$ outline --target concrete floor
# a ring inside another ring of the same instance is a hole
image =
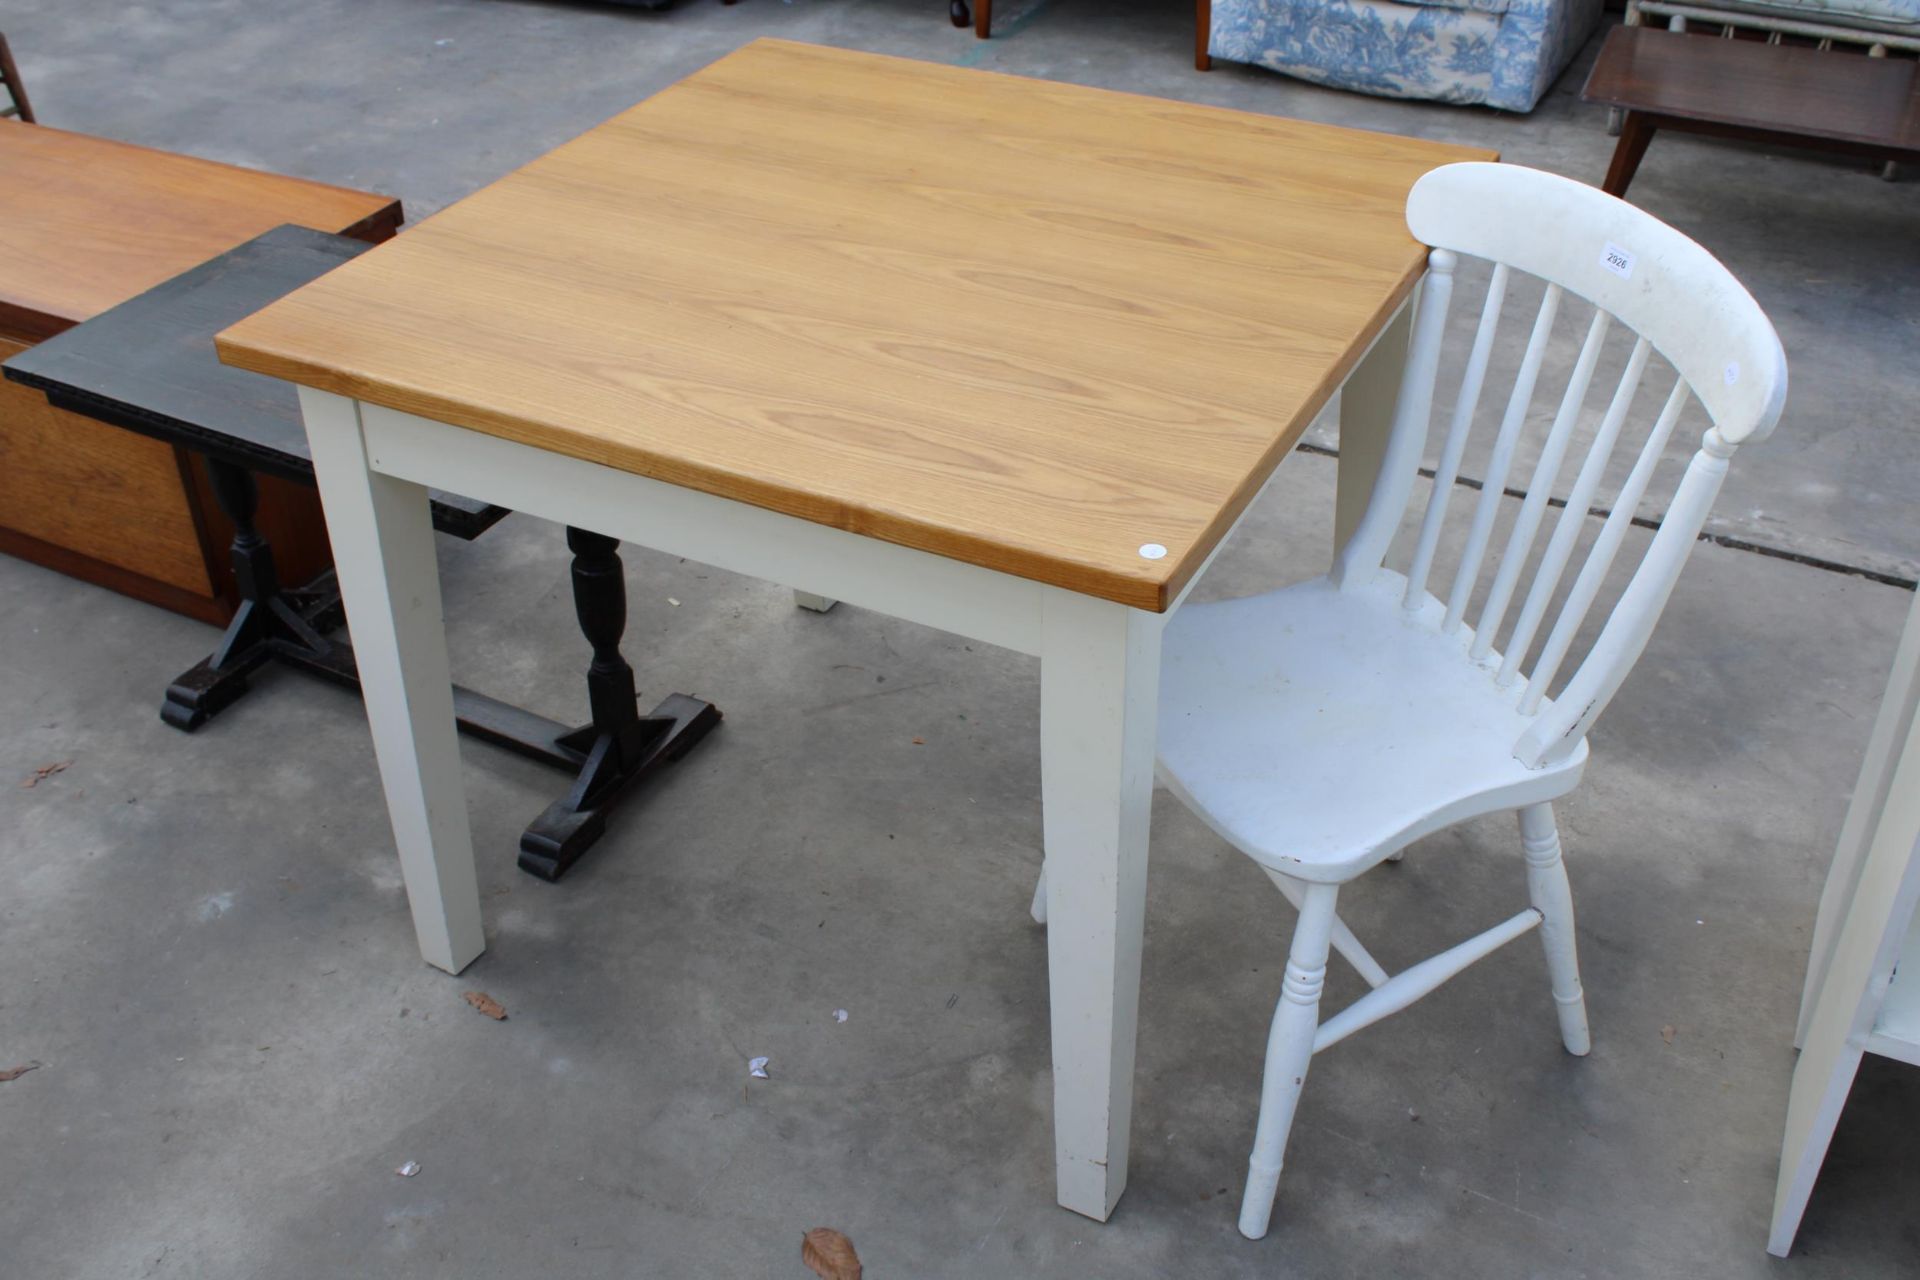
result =
[[[458,980],[418,963],[361,709],[353,696],[280,675],[190,740],[153,714],[163,684],[210,645],[206,628],[11,559],[0,561],[0,773],[73,762],[35,787],[0,786],[0,1065],[45,1064],[0,1088],[0,1276],[801,1276],[796,1236],[816,1224],[847,1230],[875,1276],[1891,1276],[1920,1274],[1919,1176],[1907,1138],[1920,1114],[1920,1072],[1868,1060],[1790,1263],[1762,1254],[1811,914],[1909,595],[1867,577],[1703,545],[1640,669],[1598,730],[1587,784],[1563,809],[1597,1047],[1585,1062],[1560,1052],[1537,948],[1516,946],[1318,1062],[1295,1130],[1273,1234],[1254,1245],[1232,1226],[1290,913],[1247,864],[1168,797],[1156,806],[1131,1189],[1105,1227],[1053,1209],[1044,936],[1024,915],[1039,848],[1035,667],[1026,659],[853,609],[803,615],[780,588],[642,552],[629,553],[630,653],[646,691],[712,695],[730,718],[558,887],[514,870],[514,836],[555,790],[552,774],[481,745],[465,752],[491,949]],[[14,0],[4,22],[45,122],[403,195],[415,220],[755,35],[769,33],[1499,147],[1511,159],[1593,179],[1609,154],[1600,111],[1577,103],[1583,60],[1531,117],[1368,100],[1237,68],[1194,74],[1185,0],[1003,2],[994,43],[951,30],[934,0],[692,0],[665,14],[548,3]],[[1920,441],[1909,406],[1920,399],[1920,190],[1853,163],[1662,137],[1636,181],[1635,199],[1718,251],[1770,310],[1788,347],[1795,389],[1777,439],[1739,459],[1717,528],[1742,540],[1896,578],[1920,564]],[[572,624],[557,531],[517,516],[475,545],[442,544],[457,677],[554,715],[579,714],[584,646]],[[1489,820],[1435,837],[1343,898],[1343,911],[1392,968],[1508,912],[1523,890],[1510,824]],[[1201,589],[1218,597],[1298,580],[1324,567],[1334,464],[1296,455]],[[512,1014],[492,1023],[460,1001],[478,987]],[[769,1054],[772,1080],[748,1082],[745,1059]],[[1336,964],[1334,1001],[1360,985]]]

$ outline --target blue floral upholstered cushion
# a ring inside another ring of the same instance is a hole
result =
[[[1214,0],[1209,46],[1212,57],[1259,66],[1323,84],[1380,95],[1489,106],[1523,112],[1531,110],[1597,26],[1602,0],[1261,0]]]

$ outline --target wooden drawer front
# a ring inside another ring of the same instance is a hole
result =
[[[0,379],[0,526],[201,596],[213,594],[173,446],[51,407],[39,391]],[[0,362],[25,349],[25,344],[0,337]]]

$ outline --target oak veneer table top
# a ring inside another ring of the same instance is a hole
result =
[[[1421,174],[1445,162],[1492,157],[1473,149],[858,53],[762,39],[711,65],[226,331],[218,340],[225,361],[328,391],[1148,610],[1165,610],[1411,290],[1426,258],[1402,220],[1406,193]]]
[[[1754,41],[1720,39],[1644,27],[1617,27],[1609,34],[1582,93],[1585,100],[1656,115],[1789,135],[1900,150],[1920,150],[1920,63],[1905,58],[1876,58]]]
[[[363,241],[288,224],[256,237],[5,361],[0,375],[42,392],[55,406],[258,472],[313,484],[313,469],[296,394],[287,383],[220,364],[212,346],[215,332],[371,248]],[[435,490],[431,496],[435,528],[458,538],[473,540],[509,513],[505,509]]]
[[[22,122],[0,119],[0,329],[25,338],[43,338],[78,324],[276,226],[289,222],[366,239],[379,239],[399,224],[402,212],[396,199]]]

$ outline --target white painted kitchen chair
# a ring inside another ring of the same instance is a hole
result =
[[[1771,432],[1785,399],[1785,358],[1771,324],[1738,282],[1707,251],[1645,213],[1592,187],[1517,166],[1467,162],[1433,170],[1413,187],[1406,213],[1412,235],[1432,247],[1387,450],[1368,508],[1329,576],[1261,596],[1182,608],[1164,634],[1157,759],[1161,780],[1220,835],[1256,861],[1300,910],[1269,1039],[1259,1120],[1239,1227],[1251,1239],[1266,1233],[1298,1096],[1312,1055],[1417,999],[1505,943],[1539,926],[1565,1047],[1578,1056],[1590,1048],[1569,891],[1551,802],[1576,786],[1587,758],[1586,734],[1639,656],[1699,533],[1736,446]],[[1389,978],[1334,914],[1338,888],[1425,835],[1472,816],[1517,808],[1531,906],[1485,932]],[[1522,273],[1545,280],[1543,297],[1492,447],[1457,569],[1442,598],[1428,586],[1508,288]],[[1495,263],[1411,559],[1403,574],[1383,564],[1403,520],[1426,443],[1457,254]],[[1547,696],[1614,561],[1690,393],[1712,419],[1651,543],[1600,632],[1556,698]],[[1486,555],[1557,314],[1566,295],[1587,299],[1595,312],[1497,562]],[[1551,609],[1650,358],[1656,352],[1679,373],[1629,475],[1557,611]],[[1619,322],[1638,338],[1529,582],[1522,580],[1610,326]],[[1318,1008],[1331,944],[1353,962],[1374,990],[1323,1023]],[[1493,577],[1472,626],[1466,617],[1485,568]],[[1520,609],[1500,648],[1494,642],[1516,601]]]

